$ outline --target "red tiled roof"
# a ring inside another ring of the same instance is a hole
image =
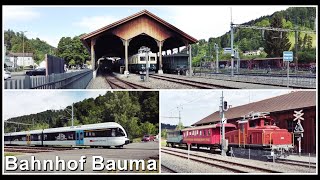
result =
[[[263,100],[235,107],[228,109],[225,113],[225,117],[228,119],[233,119],[240,118],[245,115],[251,112],[276,112],[290,110],[316,106],[316,91],[297,91],[286,94]],[[220,121],[220,115],[218,111],[210,115],[193,124],[194,125],[208,124],[215,122]]]

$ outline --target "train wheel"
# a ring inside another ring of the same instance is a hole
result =
[[[103,148],[109,149],[111,147],[109,146],[103,146]]]

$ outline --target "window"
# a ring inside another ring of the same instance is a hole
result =
[[[155,61],[155,57],[150,57],[150,61]]]
[[[143,55],[141,58],[140,56],[140,61],[145,61],[145,57]]]
[[[210,129],[208,129],[208,134],[210,137]]]
[[[200,130],[200,137],[202,134],[202,130]]]
[[[206,136],[206,130],[204,130],[203,133],[204,136]]]

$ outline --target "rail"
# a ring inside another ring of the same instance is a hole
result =
[[[22,79],[9,80],[4,82],[4,89],[85,89],[88,84],[93,77],[93,75],[92,70],[87,69],[85,70],[67,73],[53,74],[46,76],[36,76],[34,77],[30,76],[26,76]]]

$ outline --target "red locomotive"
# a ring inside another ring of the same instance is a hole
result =
[[[291,133],[286,129],[281,129],[275,125],[274,121],[271,117],[267,115],[269,113],[251,113],[242,120],[237,121],[238,123],[238,129],[233,131],[226,132],[225,137],[228,141],[228,145],[232,147],[239,147],[257,149],[267,149],[274,153],[275,155],[279,156],[283,155],[286,156],[293,147],[292,142],[293,144],[293,137]]]
[[[231,148],[248,148],[259,151],[261,150],[269,152],[268,156],[273,156],[278,157],[282,155],[287,156],[288,154],[293,148],[292,141],[293,143],[293,138],[292,134],[285,129],[281,129],[274,124],[274,120],[269,116],[265,113],[251,113],[242,120],[237,121],[237,126],[233,124],[229,123],[225,123],[225,139],[227,140],[228,148],[228,152]],[[177,135],[173,136],[175,137],[168,136],[167,142],[167,146],[171,145],[171,146],[175,145],[184,146],[189,144],[198,148],[203,147],[210,148],[210,150],[214,150],[221,149],[221,123],[217,124],[200,126],[182,129],[180,134],[182,140],[177,141]]]

